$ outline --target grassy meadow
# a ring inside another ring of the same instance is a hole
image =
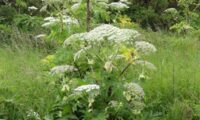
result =
[[[157,32],[143,32],[146,38],[158,48],[157,52],[147,58],[156,65],[157,69],[156,71],[150,73],[150,77],[141,83],[141,85],[144,89],[146,97],[145,98],[145,107],[138,119],[145,120],[191,120],[191,118],[196,120],[200,119],[200,107],[199,103],[200,95],[200,70],[199,72],[200,64],[200,42],[198,37],[193,35],[183,36],[179,36],[172,34],[168,34]],[[0,118],[5,115],[6,112],[12,114],[12,118],[7,119],[14,120],[19,115],[23,116],[24,112],[33,108],[41,117],[44,117],[51,108],[55,102],[57,92],[52,88],[50,83],[53,81],[52,75],[51,77],[48,72],[43,71],[40,63],[41,59],[45,57],[45,53],[40,50],[31,48],[13,49],[7,46],[7,47],[0,47],[0,108],[5,111],[0,111]],[[17,110],[11,109],[12,106],[18,106],[23,109]],[[1,103],[6,102],[13,104],[5,106]]]
[[[54,101],[55,97],[53,94],[55,92],[47,85],[52,81],[52,77],[48,77],[48,73],[44,73],[41,68],[40,60],[43,55],[42,53],[41,53],[37,50],[30,48],[25,48],[18,50],[7,47],[2,47],[4,48],[0,48],[0,64],[1,62],[0,69],[0,107],[1,109],[0,114],[0,118],[5,115],[6,112],[10,113],[13,118],[6,118],[9,119],[16,119],[18,115],[22,115],[26,113],[27,109],[33,109],[40,113],[40,115],[45,115],[46,113],[50,108]],[[15,106],[19,106],[20,110],[16,110],[11,108]],[[3,105],[4,102],[8,102],[7,106]]]

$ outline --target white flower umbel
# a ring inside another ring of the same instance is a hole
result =
[[[135,43],[135,47],[137,52],[144,55],[148,55],[157,51],[157,50],[154,45],[149,43],[150,42],[140,41],[136,41]]]
[[[52,21],[56,19],[55,17],[48,17],[44,18],[44,21]]]
[[[51,72],[52,75],[60,73],[71,72],[77,71],[78,69],[73,66],[67,65],[63,65],[61,66],[57,66],[52,68],[50,72]]]
[[[124,95],[128,101],[140,101],[144,98],[145,94],[142,87],[139,85],[135,83],[131,82],[132,83],[127,83],[123,86],[125,87]]]
[[[167,9],[163,12],[173,14],[177,14],[179,12],[175,9],[177,8],[169,8]]]
[[[129,8],[130,7],[125,4],[121,2],[113,2],[109,4],[110,9],[113,10],[121,11],[125,10]]]
[[[111,25],[107,24],[102,24],[104,25],[101,25],[92,30],[85,35],[84,38],[85,39],[88,41],[102,41],[108,39],[106,40],[112,41],[118,43],[126,41],[133,41],[136,37],[140,35],[136,30],[126,29],[121,29]]]
[[[141,60],[136,60],[135,63],[137,65],[141,65],[141,66],[151,70],[156,70],[157,69],[155,65],[152,63],[147,61]]]
[[[100,86],[95,84],[87,84],[89,85],[84,85],[80,86],[73,90],[76,92],[84,92],[82,91],[90,92],[92,90],[99,90],[100,88]]]
[[[38,8],[34,6],[30,6],[29,8],[28,6],[28,11],[34,11],[38,10]]]
[[[90,43],[95,42],[93,43],[102,41],[107,40],[111,42],[117,43],[126,42],[133,42],[136,38],[136,37],[140,36],[140,33],[138,31],[130,29],[121,29],[111,25],[107,24],[102,24],[89,32],[85,33],[80,33],[72,35],[70,37],[65,40],[64,44],[65,46],[69,45],[72,41],[80,40],[84,41],[84,40],[89,42]]]
[[[63,21],[62,19],[63,23],[64,23],[68,25],[73,24],[77,25],[78,24],[79,24],[77,19],[73,18],[69,16],[63,16]]]
[[[61,23],[62,22],[67,25],[76,24],[77,25],[78,24],[78,20],[69,16],[62,16],[62,21],[60,18],[54,17],[48,17],[44,18],[45,23],[41,26],[44,27],[49,27],[56,24],[57,23]]]

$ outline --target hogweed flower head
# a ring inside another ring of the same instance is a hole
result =
[[[44,18],[45,23],[41,26],[44,27],[51,27],[51,26],[56,24],[62,22],[67,25],[76,24],[77,25],[78,24],[78,20],[69,16],[67,16],[63,15],[62,18],[63,19],[61,19],[57,17],[48,17]]]
[[[142,87],[139,85],[135,83],[131,82],[132,83],[127,83],[123,86],[125,87],[124,95],[128,101],[140,101],[144,98],[145,94]]]
[[[109,6],[111,10],[115,10],[122,11],[129,8],[130,7],[125,4],[121,2],[113,2],[109,4]]]
[[[30,6],[29,8],[28,6],[28,11],[34,11],[38,10],[38,8],[34,6]]]
[[[148,42],[144,41],[136,41],[135,43],[135,47],[137,52],[143,55],[148,55],[152,53],[155,53],[157,50],[154,45]]]
[[[134,39],[140,35],[136,30],[126,29],[121,29],[111,25],[107,24],[104,24],[99,26],[87,33],[81,33],[70,36],[67,40],[65,40],[64,44],[68,44],[70,40],[74,39],[83,40],[90,42],[98,42],[102,41],[107,40],[111,42],[118,43],[131,41],[136,40]]]
[[[76,92],[83,92],[84,91],[89,92],[93,90],[99,90],[100,88],[100,86],[96,84],[87,84],[89,85],[84,85],[80,86],[73,90]]]
[[[73,72],[79,70],[73,66],[67,65],[60,65],[62,66],[57,66],[52,68],[50,72],[52,72],[50,73],[54,75],[55,74],[69,72]]]

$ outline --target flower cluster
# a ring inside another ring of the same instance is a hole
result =
[[[49,27],[56,24],[61,22],[67,25],[76,24],[77,25],[78,24],[78,20],[69,16],[63,15],[62,18],[63,19],[61,19],[57,17],[48,17],[44,18],[45,23],[41,26],[43,27]]]
[[[109,6],[112,10],[116,10],[121,11],[125,10],[129,8],[130,7],[125,4],[126,3],[119,2],[113,2],[109,4]]]
[[[63,65],[54,67],[51,69],[51,73],[52,75],[60,73],[70,72],[77,71],[77,68],[73,67],[75,66],[66,65]]]
[[[144,106],[143,100],[145,95],[145,94],[142,87],[137,84],[132,82],[133,83],[127,83],[123,86],[125,87],[125,91],[123,93],[124,96],[129,103],[130,107],[132,107],[133,108],[132,113],[137,114],[138,114],[143,110]]]
[[[177,14],[179,12],[175,9],[177,8],[169,8],[167,9],[163,12],[173,14]]]
[[[123,86],[125,87],[124,95],[128,101],[140,101],[144,99],[145,94],[142,87],[139,85],[135,83],[131,82],[132,83],[127,83]]]
[[[99,90],[100,88],[100,86],[95,84],[87,84],[89,85],[84,85],[80,86],[73,90],[76,92],[80,92],[84,91],[89,92],[93,90]]]
[[[108,40],[112,42],[118,43],[130,41],[134,41],[136,37],[137,37],[141,34],[135,30],[127,29],[121,29],[111,25],[107,24],[104,24],[99,26],[87,33],[83,33],[75,34],[71,36],[66,40],[65,40],[64,44],[67,45],[69,44],[69,41],[77,39],[78,40],[85,40],[89,42],[96,42],[106,40]]]
[[[154,45],[148,42],[142,41],[136,41],[135,43],[135,47],[138,53],[142,54],[143,55],[148,55],[157,51],[157,50]]]
[[[28,11],[34,11],[38,10],[38,8],[34,6],[30,6],[29,8],[28,6]]]

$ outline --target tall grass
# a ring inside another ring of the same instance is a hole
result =
[[[45,55],[46,51],[38,48],[33,44],[35,44],[31,39],[29,35],[23,34],[17,31],[9,35],[9,38],[2,38],[9,40],[9,44],[7,43],[2,43],[0,49],[0,119],[16,120],[17,119],[27,119],[27,112],[31,110],[37,112],[40,116],[44,116],[50,109],[55,101],[55,97],[56,95],[55,91],[51,88],[50,84],[53,80],[51,76],[47,73],[43,71],[40,61]]]
[[[200,64],[200,42],[198,37],[193,35],[183,36],[176,36],[172,34],[156,33],[145,33],[147,38],[157,46],[158,50],[156,54],[150,57],[151,61],[157,65],[157,71],[151,74],[151,79],[144,82],[143,86],[147,95],[146,104],[147,105],[143,115],[147,117],[143,117],[147,119],[170,120],[191,120],[192,118],[196,120],[200,120],[200,106],[199,108],[200,103],[199,98],[200,100],[200,70],[199,72]]]

